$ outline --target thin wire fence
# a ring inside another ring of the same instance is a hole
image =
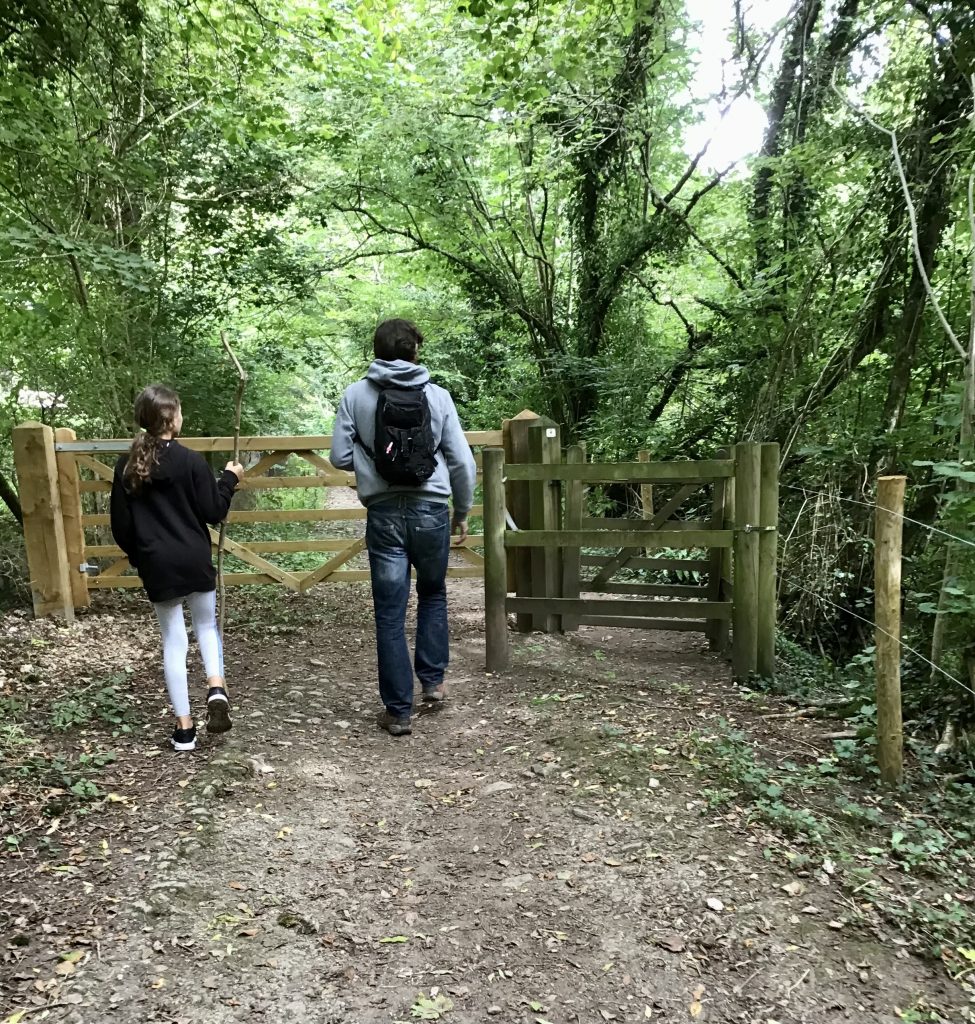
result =
[[[975,697],[975,690],[935,663],[904,641],[902,637],[890,633],[868,618],[848,608],[838,604],[808,589],[791,577],[785,577],[790,585],[845,613],[871,627],[875,630],[897,641],[901,646],[927,665],[970,694]]]
[[[882,508],[875,503],[858,500],[843,495],[815,490],[795,485],[781,484],[782,487],[802,493],[806,497],[817,496],[839,500],[851,504],[876,510]],[[975,542],[959,536],[932,525],[905,515],[895,510],[883,508],[882,510],[894,515],[903,520],[926,529],[933,533],[942,535],[961,544],[975,548]]]

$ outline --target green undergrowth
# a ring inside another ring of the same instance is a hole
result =
[[[970,967],[966,954],[975,944],[975,922],[969,897],[975,872],[972,840],[975,829],[975,791],[968,781],[944,781],[922,764],[911,764],[909,784],[893,792],[878,788],[871,745],[849,740],[834,741],[833,750],[805,761],[786,759],[777,764],[770,763],[754,738],[720,720],[711,731],[696,733],[684,750],[708,781],[701,791],[708,813],[739,809],[750,819],[769,827],[775,838],[766,845],[766,858],[782,860],[795,872],[817,874],[827,865],[865,917],[870,907],[919,949],[944,959],[950,970]]]
[[[27,690],[22,696],[0,699],[0,788],[5,796],[0,810],[0,829],[5,853],[17,855],[28,845],[46,845],[47,822],[67,816],[85,817],[98,802],[109,797],[100,781],[105,769],[117,760],[112,742],[131,732],[126,673],[120,673],[65,693],[51,694],[42,689]]]

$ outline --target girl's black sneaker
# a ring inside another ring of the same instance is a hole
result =
[[[212,687],[208,690],[207,699],[207,717],[206,724],[208,733],[223,733],[229,731],[232,727],[232,722],[230,716],[230,703],[226,690],[222,687]]]
[[[180,728],[175,729],[170,741],[175,751],[180,752],[187,752],[195,750],[196,746],[196,726],[184,729]]]

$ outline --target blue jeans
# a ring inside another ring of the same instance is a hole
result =
[[[449,639],[446,596],[446,575],[450,545],[450,519],[447,505],[403,496],[371,505],[368,510],[366,535],[377,635],[378,672],[380,696],[387,710],[396,717],[409,717],[412,708],[415,672],[425,690],[442,684],[449,657]],[[412,667],[405,632],[406,609],[409,599],[411,566],[415,569],[418,606],[415,657]]]

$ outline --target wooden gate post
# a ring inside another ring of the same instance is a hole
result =
[[[80,487],[80,477],[76,460],[70,452],[56,453],[58,483],[66,548],[69,567],[69,578],[74,608],[87,608],[91,604],[87,583],[87,576],[78,569],[85,560],[85,537],[81,521],[82,509]],[[60,428],[55,431],[55,442],[69,442],[77,440],[75,431],[69,428]]]
[[[757,670],[758,639],[759,541],[761,458],[760,445],[753,443],[738,443],[735,448],[735,506],[733,632],[733,671],[736,679],[745,680]]]
[[[654,514],[654,494],[653,485],[648,483],[640,484],[641,517],[645,520],[649,520],[653,518]],[[638,462],[646,464],[651,461],[651,451],[644,449],[637,452]]]
[[[579,599],[581,591],[581,547],[559,549],[562,555],[562,586],[561,597],[569,599]],[[583,480],[568,480],[565,485],[564,529],[581,531],[584,513],[585,495]],[[585,462],[585,448],[578,444],[568,447],[564,461],[568,464],[581,464]],[[578,616],[562,615],[562,632],[578,630]]]
[[[559,530],[561,515],[561,484],[555,480],[530,481],[529,490],[531,501],[529,525],[532,530]],[[561,589],[560,556],[556,548],[532,548],[531,553],[531,597],[559,598]],[[528,429],[530,462],[545,465],[561,463],[561,451],[558,426],[549,418],[541,418]],[[535,616],[533,628],[548,633],[561,631],[561,618],[558,614],[541,613]]]
[[[723,578],[728,548],[711,548],[708,557],[709,566],[708,571],[707,600],[713,602],[726,600],[726,588]],[[730,477],[713,480],[712,505],[710,529],[720,530],[729,529],[729,495],[732,485]],[[722,653],[727,649],[729,622],[726,618],[707,620],[706,634],[711,651]],[[731,454],[726,448],[717,453],[717,459],[724,460],[731,458]]]
[[[504,453],[503,448],[491,447],[483,450],[483,509],[485,568],[484,572],[485,608],[486,670],[493,673],[504,672],[509,659],[506,607],[508,585],[505,552],[505,522]]]
[[[903,512],[906,477],[902,476],[882,477],[878,480],[875,534],[875,662],[877,698],[877,757],[882,781],[888,784],[899,784],[903,778],[903,737],[900,666],[901,592]]]
[[[775,675],[775,653],[777,610],[777,557],[778,543],[779,465],[780,453],[778,444],[766,443],[761,445],[760,482],[761,489],[759,515],[759,576],[757,658],[756,669],[759,676],[772,680]]]
[[[54,445],[54,431],[48,426],[34,421],[16,426],[12,432],[15,464],[24,518],[24,529],[34,613],[37,618],[56,613],[70,623],[74,620],[69,563],[63,522]]]
[[[502,427],[505,461],[509,463],[526,463],[531,461],[529,446],[529,428],[541,418],[531,410],[524,410],[512,419],[503,421]],[[521,597],[532,596],[532,554],[530,548],[516,548],[508,551],[508,590]],[[518,529],[528,529],[530,516],[530,502],[529,483],[521,481],[506,483],[507,508]],[[520,632],[530,632],[533,627],[533,616],[528,613],[516,613],[516,629]]]

